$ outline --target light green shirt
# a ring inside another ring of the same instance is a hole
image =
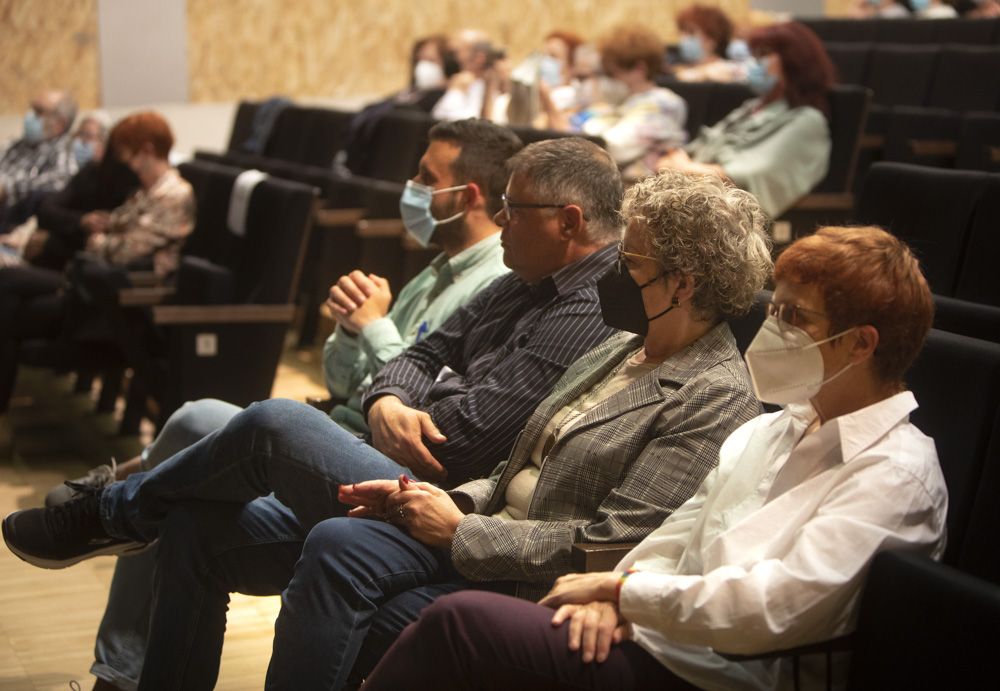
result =
[[[500,234],[496,233],[450,258],[441,253],[401,290],[387,316],[366,325],[356,337],[337,327],[324,346],[324,373],[328,390],[334,397],[347,398],[347,405],[337,405],[331,412],[332,419],[353,432],[366,433],[368,429],[361,407],[361,397],[374,375],[390,360],[437,328],[458,308],[496,278],[509,270],[503,263]]]
[[[777,217],[815,187],[826,175],[829,163],[831,141],[826,118],[819,110],[808,106],[790,108],[785,100],[777,100],[755,111],[761,101],[753,99],[740,106],[713,127],[703,127],[698,136],[687,148],[693,161],[720,165],[726,174],[737,186],[752,193],[770,216]]]

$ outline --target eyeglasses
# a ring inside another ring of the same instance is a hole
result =
[[[790,325],[801,328],[802,324],[813,322],[818,318],[820,319],[828,317],[825,313],[810,309],[791,303],[776,303],[772,301],[768,303],[767,310],[768,316],[776,317],[780,324]],[[813,319],[809,319],[810,315]]]
[[[502,207],[507,221],[510,222],[512,219],[511,209],[531,208],[535,209],[556,208],[563,208],[567,204],[533,203],[513,202],[505,193],[501,195]]]
[[[624,249],[624,242],[619,242],[617,249],[617,269],[620,273],[625,264],[625,258],[627,257],[643,259],[647,259],[659,262],[660,260],[653,256],[629,252]]]

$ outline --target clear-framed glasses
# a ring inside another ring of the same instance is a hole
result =
[[[772,301],[768,303],[767,311],[767,315],[776,317],[780,325],[788,325],[801,328],[805,323],[813,323],[828,316],[824,313],[803,307],[793,303],[776,303]]]
[[[641,259],[647,259],[659,262],[659,259],[653,256],[636,253],[626,251],[624,247],[624,242],[619,242],[617,249],[617,268],[620,273],[624,266],[625,268],[625,258],[627,257]]]
[[[512,219],[511,209],[530,208],[534,209],[557,208],[563,208],[567,204],[535,203],[516,202],[512,200],[504,193],[501,196],[502,206],[506,219],[509,223]]]

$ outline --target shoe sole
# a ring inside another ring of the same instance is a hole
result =
[[[113,544],[62,560],[43,558],[23,552],[13,545],[8,539],[6,527],[6,520],[2,524],[2,531],[5,544],[10,551],[23,561],[37,567],[52,570],[63,569],[89,559],[100,556],[131,556],[146,551],[155,543],[145,543],[130,542]]]

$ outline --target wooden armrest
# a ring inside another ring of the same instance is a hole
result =
[[[854,649],[854,633],[811,644],[753,654],[732,654],[716,651],[721,656],[732,661],[766,660],[779,658],[850,651]]]
[[[401,219],[365,219],[357,221],[356,230],[356,234],[361,238],[396,237],[405,235],[405,228]]]
[[[130,283],[135,287],[150,287],[162,285],[162,280],[155,272],[149,271],[132,271],[127,274]]]
[[[573,543],[571,554],[571,564],[575,572],[611,571],[617,564],[637,543]]]
[[[314,220],[316,225],[325,227],[334,226],[355,226],[363,216],[365,210],[361,208],[317,208],[314,213]]]
[[[885,137],[882,135],[864,134],[860,139],[859,148],[864,149],[880,150],[884,147],[885,141]]]
[[[916,155],[921,156],[955,156],[957,152],[957,142],[950,140],[931,140],[911,139],[908,143],[912,152]]]
[[[160,305],[168,298],[174,295],[175,291],[174,287],[162,286],[151,286],[147,287],[133,287],[120,289],[118,294],[119,298],[119,305],[127,307],[139,307]]]
[[[849,193],[818,193],[814,194],[809,194],[799,199],[792,208],[798,210],[842,210],[849,211],[853,209],[854,203],[853,195]]]
[[[154,323],[163,325],[211,323],[215,324],[226,323],[273,323],[290,322],[294,314],[294,305],[282,304],[280,305],[216,305],[194,306],[160,306],[152,308]]]
[[[311,397],[306,397],[305,402],[309,405],[321,411],[329,414],[335,406],[346,404],[347,400],[342,398],[332,397],[327,397],[323,398],[310,396]]]

